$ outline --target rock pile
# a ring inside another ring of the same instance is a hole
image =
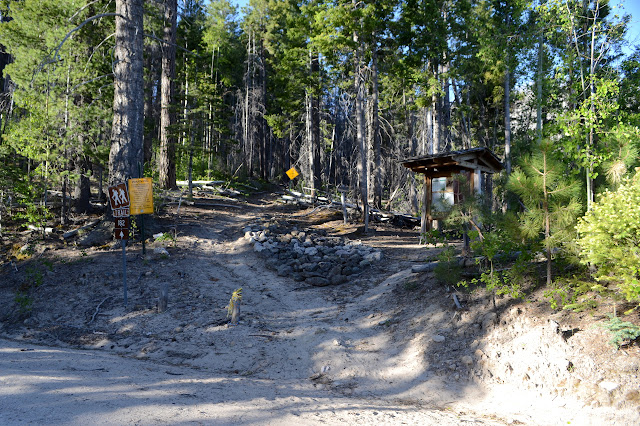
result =
[[[371,247],[364,245],[359,241],[352,241],[339,237],[328,237],[326,231],[320,230],[308,231],[290,230],[284,229],[277,224],[247,226],[244,230],[244,238],[253,245],[254,251],[263,256],[267,267],[277,272],[279,276],[287,276],[292,278],[296,281],[305,281],[308,285],[319,286],[338,285],[347,282],[349,278],[358,275],[373,263],[382,260],[382,252]]]

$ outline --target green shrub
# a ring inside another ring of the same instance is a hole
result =
[[[579,222],[577,228],[579,235],[579,244],[581,260],[584,264],[589,264],[597,268],[595,275],[596,280],[615,283],[619,285],[619,290],[629,302],[640,302],[640,173],[632,180],[627,180],[614,192],[605,192],[593,207]]]
[[[603,327],[609,330],[613,335],[610,343],[614,345],[618,348],[624,344],[627,344],[640,337],[640,327],[630,322],[623,321],[618,317],[611,315],[610,320],[603,324]]]
[[[438,256],[438,263],[435,267],[434,272],[436,279],[441,283],[447,285],[457,285],[461,280],[462,269],[458,262],[456,255],[455,246],[446,244],[444,250],[442,250]]]

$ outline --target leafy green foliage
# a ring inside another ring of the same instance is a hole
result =
[[[31,311],[34,299],[25,292],[19,291],[14,296],[14,300],[18,305],[21,313],[26,313]]]
[[[577,228],[579,235],[578,241],[582,262],[597,267],[595,278],[599,281],[616,283],[620,286],[620,291],[628,301],[640,302],[640,174],[636,174],[634,178],[623,183],[617,190],[612,192],[608,191],[603,194],[593,208],[579,222]]]
[[[454,245],[445,244],[444,249],[438,254],[438,263],[435,268],[434,271],[436,279],[441,283],[447,285],[456,285],[460,282],[462,269],[458,262],[456,255],[456,251]]]

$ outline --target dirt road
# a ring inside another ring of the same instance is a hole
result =
[[[33,304],[28,315],[21,317],[16,310],[3,316],[0,344],[0,424],[158,424],[162,423],[229,424],[422,424],[455,425],[468,422],[483,424],[601,424],[612,419],[626,425],[625,418],[609,408],[588,407],[576,399],[479,380],[479,349],[493,322],[482,309],[456,310],[447,289],[435,283],[431,276],[412,273],[411,266],[428,256],[410,231],[379,229],[361,242],[356,227],[342,228],[327,215],[280,208],[270,200],[222,208],[185,208],[178,217],[172,210],[156,224],[157,231],[177,234],[177,241],[156,242],[148,251],[163,247],[168,253],[142,256],[139,245],[128,248],[129,306],[123,307],[118,248],[51,248],[39,260],[16,270],[4,269],[9,282],[19,286],[28,271],[42,271],[43,282],[32,290]],[[271,269],[265,265],[276,256],[260,254],[248,230],[273,230],[272,240],[290,240],[293,232],[305,253],[325,252],[324,258],[304,254],[302,266],[280,253]],[[361,252],[357,266],[339,266],[347,281],[333,286],[313,286],[300,274],[323,267],[342,256],[351,259]],[[240,324],[229,326],[225,307],[233,290],[243,288]],[[169,288],[168,310],[157,312],[158,294],[165,285]],[[13,306],[11,285],[3,285],[0,300],[3,306]],[[288,274],[276,264],[287,261],[296,267]]]

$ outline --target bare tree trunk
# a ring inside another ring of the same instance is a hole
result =
[[[381,153],[381,140],[379,118],[379,94],[378,79],[377,56],[377,48],[375,45],[373,49],[372,66],[372,77],[373,81],[372,96],[372,129],[371,129],[373,141],[373,197],[373,207],[380,209],[382,206],[382,176]]]
[[[143,0],[116,0],[116,31],[114,57],[114,101],[113,108],[114,112],[112,130],[112,140],[109,158],[109,183],[123,182],[138,175],[137,167],[139,163],[143,161],[143,122],[144,116],[143,71]]]
[[[176,50],[175,46],[176,40],[177,14],[177,0],[165,0],[164,9],[164,32],[162,50],[161,96],[160,150],[158,159],[159,177],[159,183],[162,188],[171,189],[176,187],[176,166],[175,161],[176,139],[173,127],[175,123],[175,114],[172,109],[174,94],[175,64]]]
[[[145,132],[144,133],[144,163],[149,164],[152,159],[152,153],[153,139],[158,133],[157,123],[155,119],[156,115],[154,99],[154,86],[157,80],[157,72],[156,59],[158,55],[158,43],[151,43],[148,48],[146,65],[147,69],[147,77],[145,81],[145,86],[144,90],[145,94],[144,111]]]
[[[405,116],[405,120],[407,128],[407,138],[409,142],[409,157],[413,157],[416,156],[417,148],[417,141],[414,132],[414,126],[413,113],[407,110],[406,93],[403,89],[403,107]],[[419,212],[418,191],[417,192],[415,173],[404,170],[406,171],[403,172],[408,173],[408,177],[410,185],[409,190],[409,194],[412,216],[418,216]]]
[[[542,104],[543,86],[542,88],[543,80],[543,47],[544,37],[541,31],[539,36],[538,45],[538,57],[536,82],[537,86],[537,95],[536,104],[537,108],[536,117],[536,132],[538,143],[542,143]]]
[[[359,154],[357,168],[360,179],[360,186],[364,224],[364,232],[368,231],[369,212],[368,199],[368,181],[369,177],[368,168],[368,164],[367,147],[365,135],[364,86],[362,55],[362,48],[359,44],[359,38],[357,32],[354,32],[353,39],[356,46],[355,59],[355,81],[356,103],[355,116],[356,114],[356,137]]]

